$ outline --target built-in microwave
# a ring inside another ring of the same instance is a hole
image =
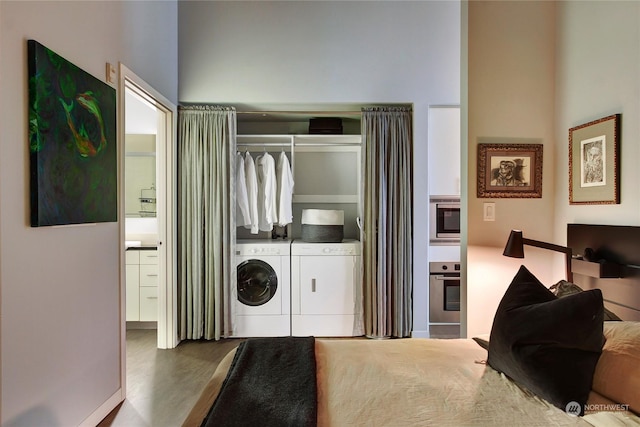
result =
[[[460,242],[460,196],[430,196],[430,218],[429,223],[430,243],[433,245],[458,245]]]

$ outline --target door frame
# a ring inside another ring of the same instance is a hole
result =
[[[177,324],[177,280],[175,243],[177,239],[177,230],[175,226],[177,203],[176,204],[177,160],[176,149],[177,107],[171,102],[123,64],[119,62],[119,111],[121,148],[120,153],[120,182],[124,183],[125,91],[130,89],[156,107],[158,111],[158,123],[156,139],[157,175],[156,189],[157,193],[159,278],[158,291],[157,347],[163,349],[174,348],[178,345]],[[126,319],[125,246],[125,233],[124,186],[120,187],[120,238],[122,251],[120,268],[121,286],[121,375],[123,384],[126,383]]]

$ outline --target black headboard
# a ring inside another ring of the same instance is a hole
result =
[[[572,260],[573,281],[584,289],[598,288],[602,290],[606,307],[625,320],[631,320],[640,321],[640,227],[632,226],[623,226],[576,224],[567,224],[567,244],[572,250],[574,257],[587,255],[588,260]]]

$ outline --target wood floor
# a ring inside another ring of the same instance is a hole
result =
[[[240,343],[241,339],[230,339],[218,341],[186,341],[179,344],[175,349],[167,350],[156,349],[156,329],[133,329],[127,331],[127,376],[126,399],[100,423],[97,427],[180,427],[204,386],[211,376],[220,360],[233,348]]]

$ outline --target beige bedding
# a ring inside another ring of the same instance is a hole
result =
[[[318,426],[406,426],[427,425],[450,426],[539,426],[640,425],[639,418],[627,413],[591,414],[581,418],[572,416],[523,390],[502,375],[482,363],[488,354],[471,339],[440,340],[426,339],[369,340],[363,339],[316,339],[316,354],[318,401]],[[236,351],[232,351],[222,361],[183,426],[199,426],[215,399]],[[594,393],[589,402],[602,403],[609,401]]]

